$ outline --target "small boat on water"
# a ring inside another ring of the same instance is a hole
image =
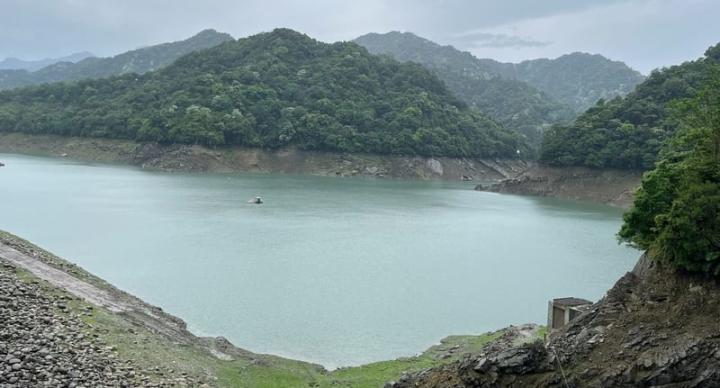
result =
[[[2,162],[0,162],[0,167],[2,167],[6,165]]]
[[[257,204],[263,204],[263,202],[262,197],[258,196],[248,201],[248,203]]]

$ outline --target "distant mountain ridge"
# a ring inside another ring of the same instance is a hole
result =
[[[627,94],[639,83],[644,80],[644,76],[621,62],[610,60],[600,55],[573,53],[554,59],[541,59],[524,61],[517,64],[500,62],[490,59],[480,59],[467,52],[461,51],[451,46],[443,46],[408,32],[393,31],[385,34],[370,33],[357,38],[355,42],[367,48],[371,53],[389,55],[399,60],[419,63],[435,72],[458,97],[509,127],[516,128],[537,141],[541,136],[542,130],[552,124],[567,122],[602,98],[606,99]]]
[[[627,95],[600,102],[578,117],[572,125],[554,127],[545,134],[541,148],[540,161],[546,164],[558,166],[584,166],[596,168],[611,168],[649,170],[654,167],[663,144],[673,137],[683,122],[677,118],[677,109],[674,105],[686,99],[695,97],[707,84],[714,74],[720,72],[720,43],[707,49],[703,57],[677,65],[653,71],[648,78]]]
[[[527,136],[531,142],[539,143],[543,129],[558,122],[569,122],[574,116],[574,112],[568,107],[564,106],[547,94],[525,82],[501,77],[493,68],[469,53],[458,50],[450,46],[443,46],[410,33],[391,32],[384,34],[370,33],[353,40],[375,54],[388,55],[398,60],[418,63],[436,73],[446,84],[451,91],[469,105],[489,115],[504,125],[518,130]]]
[[[25,60],[13,57],[9,57],[1,61],[0,62],[0,70],[20,70],[35,71],[47,66],[60,62],[68,62],[75,63],[87,58],[94,57],[93,53],[86,51],[82,51],[58,58],[46,58],[38,60]]]
[[[54,82],[101,78],[130,73],[142,74],[168,65],[183,55],[196,51],[216,46],[222,43],[234,40],[232,36],[209,29],[201,32],[185,40],[145,47],[120,54],[113,57],[101,58],[92,57],[84,59],[76,63],[66,62],[59,62],[32,72],[24,70],[8,70],[0,71],[0,90]]]
[[[592,106],[600,99],[609,99],[627,94],[646,78],[643,75],[622,62],[611,60],[601,55],[575,52],[552,59],[541,59],[527,60],[516,64],[512,63],[503,63],[490,59],[480,59],[490,71],[505,78],[521,80],[543,91],[561,102],[573,108],[577,113],[581,113]]]

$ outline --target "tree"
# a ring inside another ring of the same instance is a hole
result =
[[[706,51],[704,58],[655,71],[631,93],[625,97],[599,102],[576,119],[573,124],[557,127],[547,133],[542,142],[540,154],[540,161],[547,164],[563,166],[576,165],[595,167],[648,170],[653,168],[664,143],[673,137],[680,129],[687,117],[683,118],[674,112],[679,102],[697,97],[711,79],[720,59],[720,43]]]
[[[619,233],[619,238],[623,241],[651,251],[658,257],[684,270],[720,275],[720,67],[712,70],[710,79],[699,94],[694,98],[676,103],[676,113],[681,119],[682,127],[662,154],[662,160],[654,170],[646,174],[636,197],[633,207],[624,217],[625,222]]]
[[[294,31],[280,29],[185,55],[165,68],[141,75],[130,74],[103,79],[44,85],[0,93],[0,130],[13,130],[34,133],[102,137],[214,146],[239,145],[268,148],[291,147],[326,151],[517,158],[516,150],[521,149],[526,156],[527,142],[519,134],[470,109],[456,99],[436,76],[417,64],[403,63],[375,56],[353,43],[324,44]]]

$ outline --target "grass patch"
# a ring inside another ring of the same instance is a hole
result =
[[[451,336],[443,339],[441,343],[430,348],[418,356],[402,358],[396,360],[379,362],[356,367],[344,368],[333,371],[329,376],[329,383],[361,388],[382,387],[385,382],[399,379],[404,373],[421,371],[421,370],[446,364],[460,359],[466,356],[480,353],[485,346],[502,335],[503,330],[476,336]]]

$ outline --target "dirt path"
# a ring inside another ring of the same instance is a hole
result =
[[[0,257],[5,259],[16,265],[30,272],[37,277],[47,281],[53,285],[63,289],[86,301],[95,305],[104,307],[115,313],[126,312],[132,310],[132,307],[114,297],[108,292],[86,282],[78,279],[39,260],[31,256],[6,245],[0,243]]]

